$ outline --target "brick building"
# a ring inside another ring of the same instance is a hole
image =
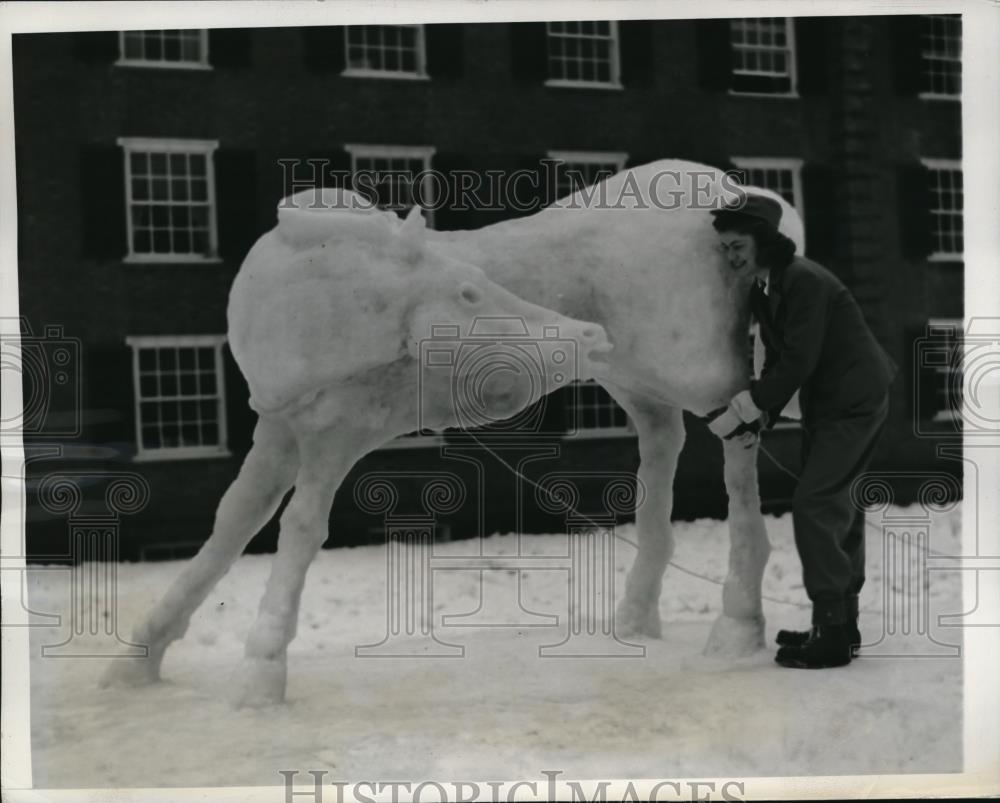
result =
[[[150,502],[130,526],[126,557],[182,555],[207,538],[215,506],[249,445],[253,422],[246,387],[225,346],[227,290],[249,245],[274,222],[274,204],[291,185],[364,170],[399,171],[402,202],[416,193],[407,176],[423,170],[515,171],[556,159],[562,165],[539,190],[543,202],[568,188],[570,180],[670,156],[744,170],[748,182],[777,189],[800,210],[806,223],[807,253],[839,275],[855,294],[878,338],[902,368],[893,390],[891,422],[875,462],[882,468],[960,470],[935,456],[938,443],[960,436],[951,354],[962,315],[961,22],[958,16],[825,18],[430,25],[22,34],[13,36],[20,310],[43,351],[61,336],[80,346],[67,387],[53,387],[26,437],[26,448],[58,441],[62,457],[29,462],[28,551],[44,556],[64,534],[66,525],[37,506],[32,483],[55,469],[112,469],[139,472],[153,488]],[[580,434],[558,440],[545,468],[580,464],[611,471],[634,469],[639,459],[627,419],[597,387],[584,386],[551,403],[557,415],[575,414]],[[410,437],[365,458],[346,483],[334,506],[332,543],[358,543],[380,528],[353,506],[349,489],[361,472],[380,468],[465,471],[468,463],[441,453],[447,437]],[[691,419],[678,478],[675,516],[723,515],[721,447]],[[484,469],[491,491],[482,523],[473,510],[456,512],[449,522],[453,534],[512,529],[516,482],[495,462]],[[765,505],[779,510],[789,499],[793,480],[766,457],[760,461]],[[764,445],[783,466],[796,469],[799,430],[790,422],[767,434]],[[430,218],[436,228],[472,228],[514,214],[442,208]],[[533,531],[559,526],[540,512],[522,524]],[[274,539],[273,523],[251,547],[267,549]],[[913,359],[922,337],[924,365]]]

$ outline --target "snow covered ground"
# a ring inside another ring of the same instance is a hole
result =
[[[566,632],[566,573],[537,569],[523,572],[523,607],[533,611],[560,613],[560,625],[540,628],[461,628],[436,626],[440,639],[466,647],[461,659],[357,658],[354,646],[379,642],[387,630],[384,546],[323,551],[308,575],[297,638],[290,649],[288,704],[264,710],[235,710],[227,701],[230,673],[237,664],[267,576],[271,556],[244,556],[199,610],[186,637],[167,653],[163,683],[148,688],[98,690],[102,660],[40,657],[40,646],[65,641],[66,630],[37,628],[32,631],[31,688],[34,785],[38,787],[134,787],[280,784],[279,770],[327,770],[327,780],[476,779],[542,778],[541,770],[562,770],[564,778],[682,777],[947,772],[961,769],[962,661],[956,657],[861,658],[846,668],[813,672],[782,669],[773,663],[773,647],[736,662],[705,658],[700,653],[721,603],[720,586],[671,567],[661,601],[663,640],[644,640],[645,658],[540,659],[537,647],[560,641]],[[809,620],[789,516],[766,519],[774,550],[764,580],[768,643],[780,627],[804,627]],[[676,564],[720,581],[724,576],[729,543],[725,521],[678,523]],[[135,618],[160,596],[183,562],[119,566],[119,631],[127,635]],[[896,605],[905,605],[905,587],[897,580],[884,590],[881,519],[869,514],[868,581],[862,597],[862,633],[871,642],[883,632],[883,590]],[[453,571],[434,575],[434,608],[439,615],[468,613],[479,605],[480,580],[477,572]],[[35,570],[29,580],[29,604],[34,611],[68,613],[68,573]],[[930,617],[962,611],[959,572],[930,574]],[[959,553],[960,507],[932,518],[930,547],[936,552]],[[529,554],[565,554],[567,535],[525,536],[522,549]],[[621,527],[616,561],[619,596],[633,553],[634,527]],[[484,571],[482,583],[501,598],[515,587],[514,571]],[[514,554],[517,538],[506,534],[485,540],[485,553]],[[478,541],[437,544],[435,555],[469,554]],[[938,631],[938,640],[959,644],[959,630]],[[926,639],[913,638],[905,650],[919,652]],[[919,507],[890,513],[925,514]]]

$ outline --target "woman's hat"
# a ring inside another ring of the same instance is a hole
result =
[[[720,209],[710,210],[710,214],[715,215],[722,213],[733,213],[763,220],[776,230],[782,217],[782,206],[772,198],[758,194],[742,193],[742,197],[732,202],[728,203]]]

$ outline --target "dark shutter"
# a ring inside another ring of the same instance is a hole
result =
[[[824,263],[836,257],[836,192],[834,169],[826,165],[809,163],[803,166],[801,175],[804,210],[804,224],[806,243],[806,255],[819,262]]]
[[[910,363],[907,371],[900,371],[909,378],[910,385],[908,395],[912,406],[909,412],[915,421],[929,421],[942,405],[944,397],[939,393],[944,380],[936,368],[947,364],[947,358],[941,350],[943,343],[930,341],[926,325],[908,329],[906,341],[909,345]]]
[[[96,32],[80,32],[74,34],[74,53],[77,60],[89,64],[109,64],[117,60],[119,56],[119,31],[98,31]]]
[[[463,72],[464,60],[464,24],[430,24],[424,26],[427,58],[427,68],[431,78],[460,78]]]
[[[343,71],[346,65],[345,56],[345,28],[341,26],[331,27],[309,27],[303,29],[304,62],[307,69],[316,73],[330,73]]]
[[[123,341],[115,343],[104,342],[87,345],[82,356],[85,369],[82,373],[85,409],[93,413],[94,422],[89,425],[84,421],[87,436],[97,442],[109,444],[135,444],[135,391],[133,371],[132,348]]]
[[[86,257],[101,259],[119,259],[127,253],[127,228],[125,198],[125,176],[123,150],[115,145],[86,145],[81,148],[80,161],[81,236],[82,254]]]
[[[209,61],[213,66],[223,68],[245,68],[251,65],[251,29],[215,29],[209,31]]]
[[[646,20],[618,22],[619,34],[622,83],[628,87],[650,86],[654,83],[653,62],[652,27],[656,23]]]
[[[546,23],[510,23],[511,63],[512,75],[517,83],[543,83],[548,77],[548,43]]]
[[[434,227],[438,230],[454,230],[475,228],[479,201],[487,196],[486,188],[481,186],[482,174],[473,167],[472,158],[464,154],[441,152],[434,155],[432,167],[443,179],[438,182],[438,190],[444,193],[444,197],[438,198],[434,211]],[[458,192],[459,181],[465,175],[472,175],[476,190]]]
[[[921,164],[913,164],[900,168],[898,178],[898,199],[900,214],[901,253],[908,259],[921,260],[928,256],[932,249],[931,235],[932,219],[930,211],[930,177],[928,169]]]
[[[702,89],[712,91],[725,91],[731,86],[732,72],[732,51],[730,27],[729,21],[724,19],[712,19],[696,21],[696,42],[698,49],[699,82]]]
[[[228,261],[238,263],[242,261],[252,244],[263,232],[257,217],[257,179],[255,154],[250,151],[230,149],[219,149],[214,155],[219,247],[219,254]]]
[[[909,15],[889,18],[889,26],[893,63],[893,80],[895,91],[905,95],[914,95],[922,90],[922,51],[923,19],[919,16]]]
[[[829,84],[829,66],[831,62],[828,45],[830,18],[818,17],[814,18],[799,18],[794,21],[795,48],[797,56],[798,92],[803,95],[820,94],[827,91]]]

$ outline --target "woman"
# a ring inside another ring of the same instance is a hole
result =
[[[767,354],[761,376],[710,421],[709,428],[720,437],[744,437],[764,419],[772,425],[796,390],[800,395],[803,435],[803,467],[793,499],[793,521],[796,546],[803,568],[803,582],[813,607],[811,631],[779,631],[776,661],[784,667],[820,668],[847,665],[860,639],[858,628],[858,594],[864,582],[864,511],[853,506],[850,485],[866,468],[883,429],[888,409],[888,389],[897,368],[875,339],[852,295],[831,272],[794,252],[794,244],[777,230],[783,210],[773,198],[747,193],[744,202],[711,211],[729,267],[739,274],[755,278],[749,298]]]

